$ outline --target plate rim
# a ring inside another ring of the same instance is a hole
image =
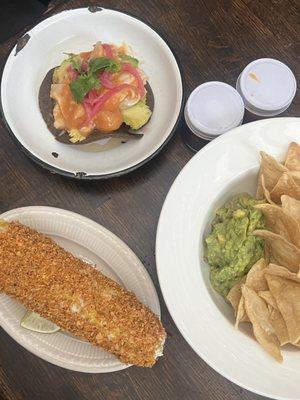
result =
[[[49,172],[63,176],[67,178],[83,180],[103,180],[115,177],[120,177],[134,171],[153,159],[167,144],[175,134],[175,133],[182,118],[186,95],[186,91],[182,65],[172,46],[165,34],[148,22],[132,13],[126,11],[122,11],[113,7],[100,7],[94,11],[89,10],[91,6],[86,7],[79,7],[71,8],[57,12],[40,19],[34,24],[30,26],[30,29],[23,33],[17,40],[10,49],[7,57],[9,57],[13,50],[17,45],[18,41],[31,31],[31,30],[44,21],[60,14],[71,12],[75,10],[87,10],[92,13],[99,12],[103,10],[111,11],[126,15],[131,17],[146,25],[156,33],[163,40],[170,50],[178,67],[182,91],[181,102],[178,116],[173,127],[164,142],[158,148],[142,161],[130,167],[108,174],[103,174],[87,175],[84,173],[79,171],[74,173],[56,167],[42,160],[34,155],[18,140],[5,117],[2,104],[2,87],[3,75],[7,62],[7,58],[3,67],[0,85],[0,115],[5,126],[10,135],[15,142],[17,146],[29,159],[37,164],[44,169],[49,171]]]
[[[158,317],[161,321],[161,308],[156,288],[150,275],[138,256],[135,253],[122,239],[99,223],[87,217],[69,210],[62,209],[62,208],[47,206],[24,206],[11,209],[0,214],[0,218],[4,218],[12,212],[29,212],[33,211],[41,212],[45,211],[54,212],[74,218],[79,219],[81,222],[86,223],[96,229],[101,231],[111,239],[119,244],[132,256],[138,261],[138,268],[147,280],[147,284],[151,287],[152,295],[152,301],[156,302],[157,309],[159,312]],[[107,367],[101,371],[94,366],[82,367],[74,364],[70,365],[49,354],[41,354],[28,344],[23,342],[18,335],[9,328],[7,329],[6,323],[2,321],[0,326],[5,332],[8,335],[19,345],[24,348],[32,354],[39,358],[56,366],[73,371],[85,373],[93,373],[97,374],[115,372],[123,370],[130,367],[130,364],[125,364],[118,360],[118,365]]]
[[[184,339],[197,355],[199,357],[210,367],[219,374],[224,377],[229,381],[253,393],[263,396],[280,400],[295,400],[294,397],[271,395],[266,392],[256,389],[227,374],[223,372],[222,368],[215,365],[200,351],[194,345],[184,332],[182,324],[175,319],[173,311],[175,306],[171,304],[171,300],[166,296],[165,286],[167,283],[165,278],[162,278],[162,268],[159,267],[160,263],[159,259],[160,250],[159,237],[161,234],[164,216],[164,211],[167,207],[168,200],[173,195],[174,187],[180,176],[181,176],[190,168],[190,164],[203,153],[207,151],[214,146],[227,140],[227,138],[238,134],[239,131],[248,125],[254,126],[257,125],[262,125],[268,122],[279,120],[281,121],[292,122],[297,120],[300,125],[300,117],[278,117],[276,118],[266,118],[244,124],[229,131],[210,142],[199,150],[185,165],[175,179],[172,184],[169,190],[162,206],[157,227],[155,247],[156,259],[156,266],[159,285],[165,304],[177,328]]]

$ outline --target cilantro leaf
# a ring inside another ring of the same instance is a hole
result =
[[[129,55],[123,54],[124,53],[119,53],[118,55],[121,60],[125,62],[129,62],[128,63],[132,64],[133,67],[138,67],[139,61],[139,60]]]
[[[75,63],[79,60],[73,55],[70,55],[69,61],[71,62],[73,68],[77,70],[81,75],[75,80],[70,84],[70,87],[74,100],[79,103],[83,101],[85,96],[88,92],[94,88],[99,86],[99,80],[96,73],[100,71],[119,72],[122,66],[115,60],[105,57],[100,57],[93,59],[89,62],[89,67],[87,73],[82,73],[80,66]]]
[[[91,90],[99,85],[99,80],[95,75],[91,74],[82,74],[75,80],[70,84],[70,88],[74,99],[77,102],[81,103],[84,99],[85,95]]]
[[[74,70],[78,71],[80,74],[81,70],[81,66],[80,62],[78,58],[77,58],[74,57],[70,59],[71,64]]]
[[[110,58],[104,57],[93,58],[89,63],[89,74],[93,74],[101,70],[103,70],[111,72],[119,72],[121,68],[120,64],[115,60]]]

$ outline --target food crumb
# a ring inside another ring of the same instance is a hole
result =
[[[258,77],[254,72],[250,72],[249,75],[250,78],[258,82],[260,82],[259,78]]]
[[[52,151],[52,155],[54,158],[58,158],[59,155],[57,154],[59,153],[53,152]]]

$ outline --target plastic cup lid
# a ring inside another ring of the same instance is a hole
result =
[[[221,134],[239,125],[244,115],[244,103],[239,93],[231,86],[223,82],[212,81],[203,84],[197,87],[190,95],[185,108],[185,115],[188,126],[193,127],[192,131],[198,131],[212,136],[212,138]]]
[[[239,85],[242,95],[248,103],[252,105],[259,110],[271,111],[278,111],[286,109],[292,101],[295,95],[297,86],[295,77],[291,70],[283,63],[277,60],[268,58],[262,58],[252,62],[242,71],[239,81]]]

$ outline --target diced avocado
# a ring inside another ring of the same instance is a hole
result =
[[[87,138],[83,135],[82,135],[80,131],[76,129],[71,129],[69,133],[69,140],[73,143],[75,143],[83,141],[83,140]]]
[[[140,101],[131,107],[122,111],[122,113],[124,120],[125,124],[131,127],[132,129],[137,130],[139,129],[147,123],[150,118],[152,114],[152,113],[149,107],[144,102]]]

